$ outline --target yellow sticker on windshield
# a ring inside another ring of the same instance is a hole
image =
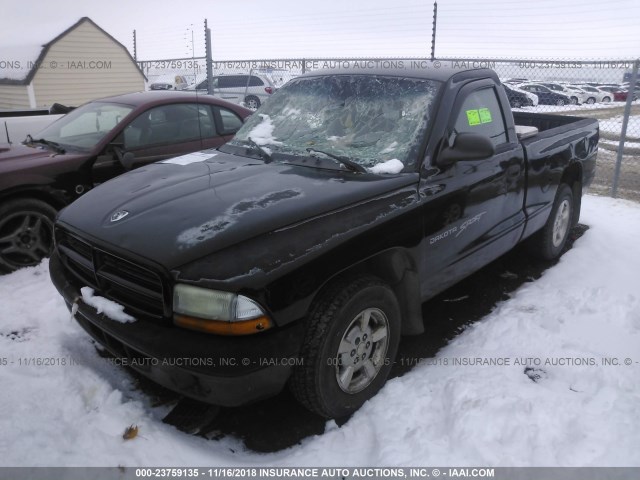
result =
[[[480,108],[479,111],[478,109],[479,113],[480,122],[484,124],[484,123],[488,123],[492,122],[492,118],[490,110],[487,108]]]
[[[467,110],[466,113],[468,121],[468,124],[471,126],[479,125],[481,123],[480,119],[480,115],[478,110]]]

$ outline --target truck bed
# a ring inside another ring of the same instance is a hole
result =
[[[580,117],[562,115],[544,114],[524,112],[513,112],[514,122],[517,125],[536,127],[540,133],[555,129],[554,133],[563,133],[567,131],[572,130],[576,127],[579,122],[587,121],[589,124],[592,119],[587,119]]]
[[[525,209],[528,219],[525,237],[541,228],[553,203],[553,196],[548,195],[550,186],[555,193],[555,187],[560,184],[562,176],[572,164],[572,173],[580,178],[582,187],[589,186],[595,173],[599,127],[598,120],[570,116],[513,112],[515,125],[523,125],[537,128],[539,133],[520,140],[527,162],[527,182],[529,186],[525,201]]]

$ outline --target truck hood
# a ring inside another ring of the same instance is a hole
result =
[[[342,208],[405,186],[416,181],[416,174],[383,175],[363,174],[278,163],[269,163],[209,150],[206,160],[183,165],[173,161],[160,162],[133,171],[109,181],[89,192],[61,212],[59,222],[102,243],[110,244],[155,262],[170,270],[268,232]]]

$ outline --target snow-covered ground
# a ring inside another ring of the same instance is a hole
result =
[[[624,116],[620,115],[615,117],[604,120],[600,122],[600,130],[609,133],[620,135],[622,129],[623,117]],[[640,137],[640,115],[631,115],[628,122],[627,129],[627,136]]]
[[[640,271],[640,204],[591,196],[584,198],[582,222],[591,227],[559,262],[536,281],[525,284],[480,321],[470,326],[432,359],[427,359],[404,376],[394,379],[343,426],[328,421],[324,434],[305,439],[301,444],[273,454],[258,454],[247,450],[238,439],[207,440],[182,433],[160,421],[167,409],[152,407],[148,398],[135,389],[128,374],[99,356],[85,333],[74,323],[48,278],[47,263],[0,278],[0,466],[274,465],[355,466],[433,465],[516,466],[640,466],[640,284],[637,279]],[[139,426],[138,437],[123,441],[122,434],[129,425]],[[24,365],[41,358],[54,365]],[[618,365],[602,365],[603,358],[615,358]]]

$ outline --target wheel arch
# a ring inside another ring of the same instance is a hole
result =
[[[59,195],[43,189],[32,188],[30,189],[23,189],[4,192],[0,195],[0,203],[6,203],[6,202],[18,199],[36,199],[48,204],[55,209],[59,210],[67,205],[69,203]]]
[[[387,284],[393,291],[396,296],[401,312],[401,335],[417,335],[424,332],[424,327],[422,317],[419,275],[413,258],[407,249],[398,247],[385,250],[358,262],[338,272],[327,279],[318,290],[313,300],[320,298],[327,289],[333,284],[348,277],[353,277],[366,274],[375,276]]]

